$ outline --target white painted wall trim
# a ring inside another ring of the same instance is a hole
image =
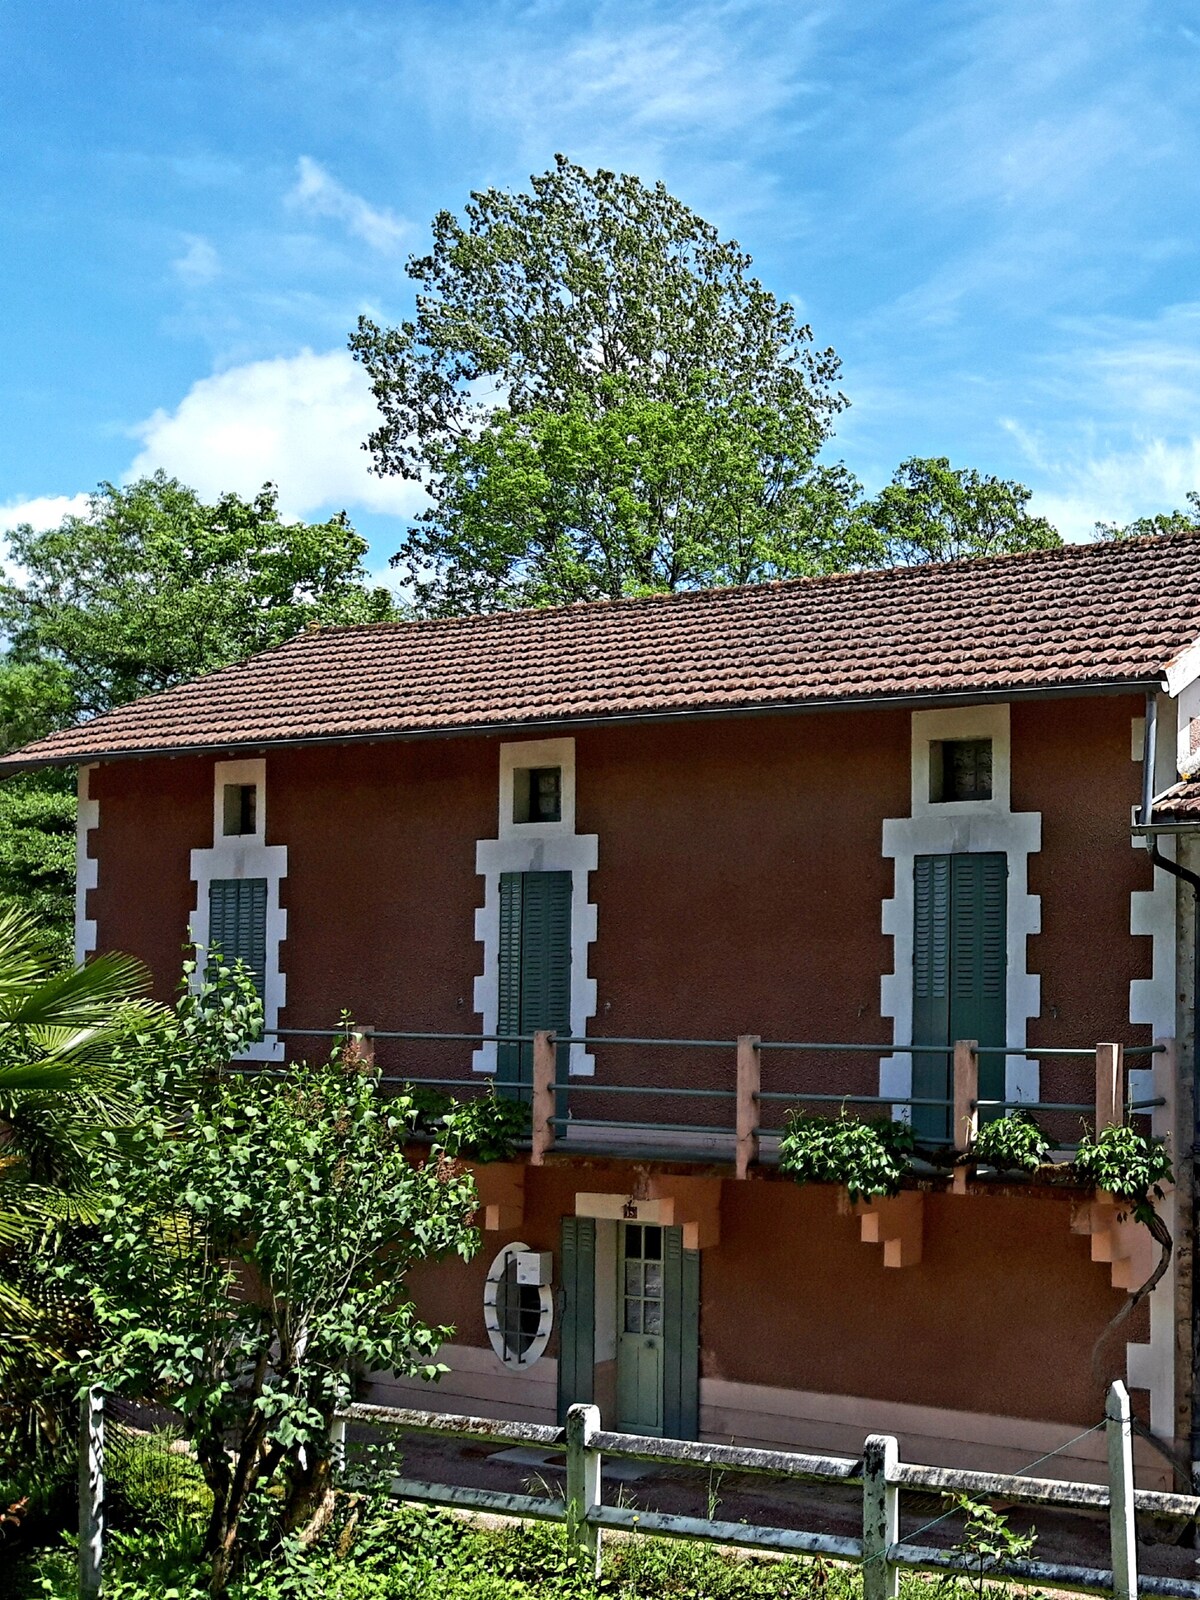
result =
[[[1130,981],[1129,1019],[1132,1024],[1149,1027],[1154,1040],[1176,1037],[1177,925],[1179,896],[1175,878],[1156,868],[1151,889],[1130,893],[1130,931],[1134,935],[1151,939],[1151,977]],[[1149,1391],[1151,1430],[1167,1438],[1174,1433],[1175,1258],[1150,1298],[1150,1341],[1126,1344],[1128,1386]],[[1166,697],[1159,697],[1158,724],[1165,733],[1175,721],[1180,734],[1176,749],[1167,736],[1157,741],[1153,792],[1161,792],[1174,782],[1190,719],[1200,707],[1195,684],[1183,688],[1177,709]],[[1133,1068],[1127,1075],[1131,1100],[1165,1097],[1166,1104],[1153,1110],[1152,1132],[1167,1137],[1174,1133],[1176,1122],[1176,1077],[1172,1057],[1156,1057],[1153,1066]],[[1175,1236],[1176,1199],[1172,1191],[1157,1207]],[[1175,858],[1176,840],[1162,835],[1157,841],[1163,854]],[[1134,849],[1146,849],[1144,838],[1131,840]],[[1136,752],[1135,761],[1144,759],[1143,748]]]
[[[196,904],[190,916],[190,939],[196,947],[198,965],[202,972],[207,956],[209,933],[209,891],[212,880],[264,878],[267,882],[265,991],[263,999],[265,1029],[277,1028],[280,1011],[286,1002],[286,979],[280,967],[280,946],[287,934],[287,913],[280,906],[280,884],[287,874],[287,846],[265,844],[266,810],[265,760],[260,758],[215,763],[213,787],[213,847],[191,851],[191,876],[196,885]],[[256,829],[253,834],[226,836],[224,832],[224,788],[226,784],[256,785]],[[245,1050],[243,1059],[269,1061],[283,1060],[284,1041],[269,1036]]]
[[[1011,752],[1010,707],[1006,704],[913,712],[911,732],[911,815],[883,822],[883,855],[895,862],[894,896],[882,906],[882,929],[893,941],[893,971],[881,979],[881,1015],[892,1018],[894,1043],[912,1043],[913,1015],[914,860],[917,855],[968,852],[1003,852],[1008,859],[1006,1044],[1020,1049],[1026,1042],[1028,1021],[1041,1013],[1040,978],[1028,971],[1027,940],[1040,931],[1040,897],[1028,893],[1028,857],[1041,849],[1041,813],[1011,811]],[[931,802],[930,797],[930,744],[936,740],[990,737],[993,750],[993,792],[990,801]],[[1007,1058],[1005,1098],[1035,1101],[1040,1097],[1038,1063],[1016,1054]],[[880,1094],[912,1095],[912,1056],[896,1055],[880,1059]],[[908,1118],[908,1107],[895,1107],[895,1116]]]
[[[96,768],[94,764],[79,766],[77,780],[78,787],[76,835],[75,952],[76,964],[82,964],[97,948],[97,923],[88,917],[86,898],[88,891],[95,889],[98,883],[98,861],[88,853],[88,833],[99,825],[99,802],[90,797],[90,779]]]
[[[495,1033],[498,1024],[499,998],[500,875],[505,872],[567,871],[572,874],[571,967],[571,1033],[582,1037],[589,1019],[596,1014],[596,982],[588,976],[589,945],[596,939],[597,907],[588,900],[588,879],[598,861],[598,836],[575,833],[576,770],[574,738],[506,742],[500,746],[498,837],[476,841],[476,870],[485,880],[485,899],[475,918],[475,937],[483,946],[483,971],[474,981],[474,1010],[483,1016],[483,1033]],[[560,822],[518,823],[513,820],[513,773],[519,768],[554,767],[562,769],[561,816]],[[594,1059],[581,1043],[570,1046],[569,1071],[575,1075],[593,1075]],[[490,1041],[473,1053],[475,1072],[496,1073],[497,1045]]]

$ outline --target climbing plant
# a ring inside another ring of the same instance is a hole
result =
[[[886,1120],[863,1121],[849,1116],[844,1110],[836,1117],[790,1111],[786,1128],[780,1139],[779,1168],[800,1183],[813,1182],[845,1185],[853,1200],[897,1195],[910,1168],[915,1141],[910,1123]]]
[[[991,1166],[1003,1171],[1023,1171],[1031,1174],[1041,1166],[1050,1148],[1050,1141],[1033,1117],[1022,1109],[1013,1109],[1008,1114],[985,1123],[980,1127],[971,1145],[970,1155],[976,1163]]]

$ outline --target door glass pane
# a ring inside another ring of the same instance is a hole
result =
[[[661,1264],[657,1262],[650,1262],[645,1265],[644,1272],[644,1294],[648,1297],[661,1298],[662,1292],[662,1271]]]
[[[627,1298],[625,1302],[625,1321],[624,1328],[626,1333],[639,1333],[643,1332],[642,1323],[642,1301],[637,1298]]]
[[[662,1228],[655,1226],[644,1226],[644,1247],[642,1253],[646,1261],[660,1261],[662,1257]]]
[[[663,1333],[663,1309],[661,1301],[647,1299],[644,1303],[644,1331],[648,1334],[657,1335]]]
[[[630,1296],[640,1296],[642,1292],[642,1264],[638,1261],[626,1259],[625,1268],[625,1295]]]

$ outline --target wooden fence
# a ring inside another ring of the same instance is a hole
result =
[[[572,1545],[598,1574],[603,1529],[712,1542],[762,1552],[829,1557],[862,1565],[864,1600],[895,1600],[902,1569],[975,1574],[979,1559],[962,1551],[903,1542],[900,1525],[900,1497],[904,1489],[1002,1500],[1009,1504],[1108,1511],[1111,1568],[1095,1569],[1027,1558],[988,1566],[987,1574],[1041,1587],[1113,1594],[1119,1600],[1135,1600],[1138,1594],[1200,1600],[1200,1581],[1138,1574],[1135,1512],[1167,1519],[1196,1519],[1200,1513],[1199,1497],[1135,1490],[1129,1396],[1119,1380],[1110,1387],[1106,1405],[1108,1485],[916,1465],[900,1461],[897,1440],[880,1434],[867,1439],[862,1460],[645,1437],[604,1430],[594,1405],[571,1406],[565,1428],[360,1404],[349,1407],[335,1422],[335,1460],[343,1465],[347,1424],[365,1424],[470,1441],[566,1451],[565,1500],[401,1479],[392,1488],[399,1499],[565,1524]],[[603,1502],[601,1466],[603,1457],[733,1471],[809,1482],[862,1483],[862,1536],[857,1538],[640,1510]]]

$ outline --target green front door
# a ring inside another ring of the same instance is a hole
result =
[[[966,853],[916,857],[914,867],[913,1043],[948,1046],[960,1039],[974,1039],[986,1047],[1006,1044],[1007,908],[1007,857],[1002,853]],[[952,1061],[946,1050],[913,1058],[913,1097],[950,1100],[952,1093]],[[951,1138],[951,1107],[913,1107],[913,1124],[919,1138],[941,1143]],[[1002,1055],[988,1055],[980,1058],[979,1098],[1003,1099],[1006,1064]]]
[[[617,1398],[616,1431],[653,1435],[663,1434],[664,1349],[666,1316],[663,1249],[665,1228],[650,1225],[626,1224],[621,1227],[618,1267]]]
[[[498,1033],[526,1035],[549,1028],[564,1036],[570,1033],[571,926],[572,878],[569,872],[501,873]],[[498,1076],[501,1082],[532,1083],[532,1044],[498,1046]],[[568,1047],[562,1046],[558,1055],[559,1073],[565,1075]],[[516,1091],[527,1097],[527,1089]]]

